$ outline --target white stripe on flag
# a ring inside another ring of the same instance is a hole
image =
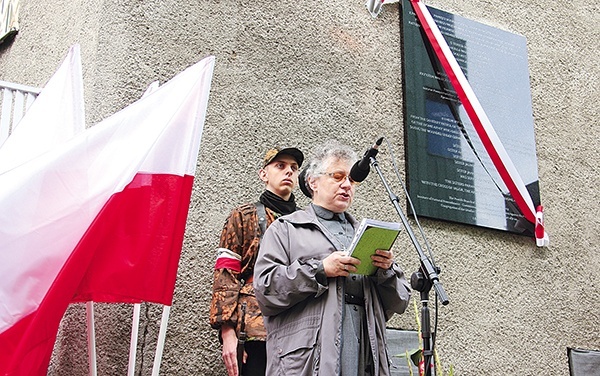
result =
[[[21,165],[70,139],[77,134],[85,129],[85,123],[83,89],[82,71],[79,45],[75,44],[70,48],[64,61],[42,90],[35,101],[27,111],[17,127],[0,148],[0,174]]]

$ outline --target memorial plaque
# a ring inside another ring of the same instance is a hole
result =
[[[524,218],[499,175],[420,26],[409,0],[403,0],[402,32],[403,36],[403,65],[405,112],[405,141],[408,191],[417,215],[513,232],[529,236],[533,236],[533,225]],[[535,206],[540,202],[526,42],[524,37],[430,7],[428,8],[465,75],[529,192]]]

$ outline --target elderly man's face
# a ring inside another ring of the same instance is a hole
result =
[[[351,165],[349,162],[335,159],[326,164],[327,167],[324,173],[313,178],[311,185],[313,192],[313,203],[336,213],[340,213],[346,211],[352,202],[355,191],[355,184],[350,180],[349,175]]]

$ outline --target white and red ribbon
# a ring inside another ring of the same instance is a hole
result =
[[[536,212],[535,232],[536,242],[537,246],[542,247],[549,245],[549,235],[545,232],[543,214],[543,206],[539,205]]]
[[[549,238],[543,227],[543,220],[538,222],[538,217],[541,213],[541,208],[538,215],[531,198],[521,177],[507,153],[484,110],[477,98],[454,56],[425,4],[419,0],[410,0],[419,21],[435,53],[460,100],[495,167],[521,212],[527,220],[536,225],[535,233],[537,246],[548,246]]]

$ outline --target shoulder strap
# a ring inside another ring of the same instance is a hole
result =
[[[256,206],[259,229],[259,245],[262,240],[262,238],[266,230],[267,224],[267,219],[265,206],[261,202],[257,202],[253,204]],[[250,276],[246,275],[241,275],[242,285],[246,283],[251,283],[252,273]],[[252,258],[256,259],[256,253]],[[254,270],[252,266],[251,271]],[[252,265],[254,262],[252,260]]]
[[[266,210],[264,205],[260,202],[256,202],[255,205],[257,209],[258,222],[260,230],[260,237],[262,238],[266,230],[267,224]]]

